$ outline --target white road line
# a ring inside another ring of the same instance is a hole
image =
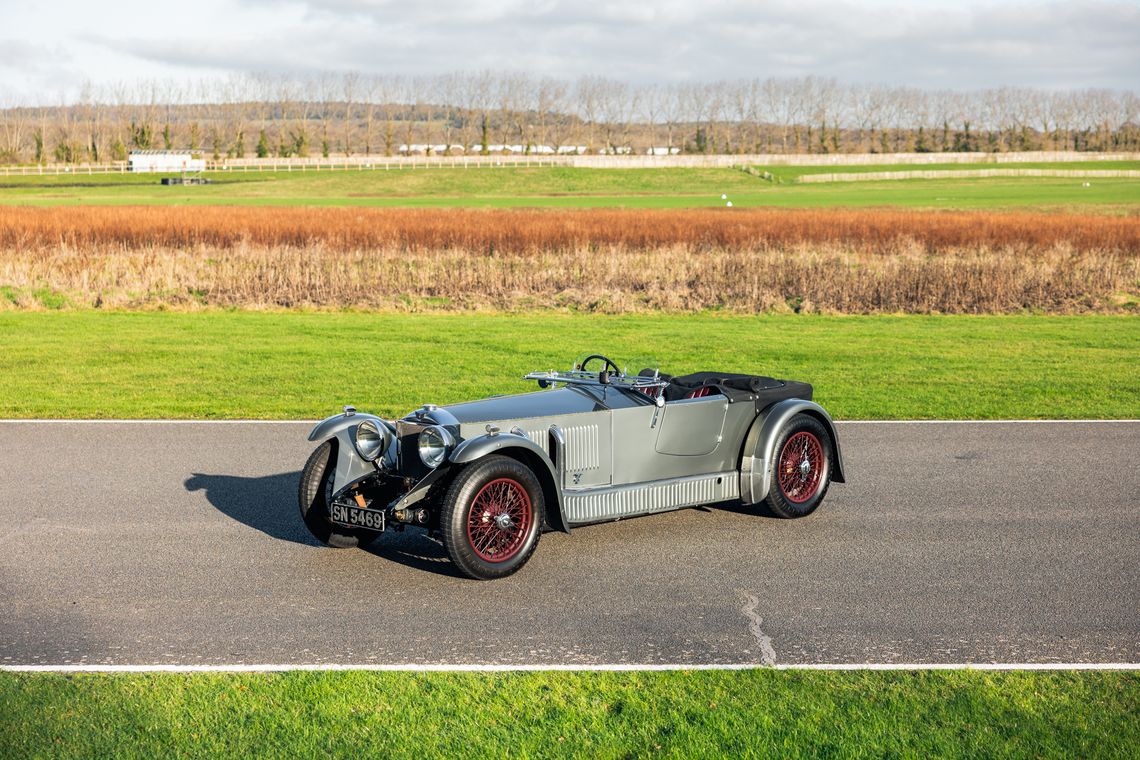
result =
[[[38,665],[0,665],[0,671],[34,673],[245,673],[307,671],[445,672],[601,672],[739,670],[769,669],[774,670],[875,671],[977,670],[982,671],[1054,671],[1077,670],[1100,671],[1140,671],[1140,663],[837,663],[765,665],[758,663],[698,664],[671,663],[627,664],[623,663],[570,665],[556,664],[367,664],[238,664],[204,665],[161,664],[153,665],[88,665],[84,664]]]
[[[0,424],[92,424],[192,425],[315,425],[320,420],[278,420],[232,419],[201,420],[187,419],[29,419],[0,419]],[[1121,419],[934,419],[902,420],[833,420],[840,425],[897,425],[988,424],[1126,424],[1139,423],[1140,419],[1125,418]]]
[[[34,419],[0,419],[0,424],[82,424],[89,425],[112,424],[169,425],[309,425],[314,425],[317,421],[293,420],[218,419],[214,420],[173,419]]]
[[[1102,424],[1135,423],[1140,422],[1140,419],[1123,418],[1125,419],[959,419],[939,420],[935,419],[927,420],[834,420],[835,424],[844,425],[869,424],[904,424],[911,425],[934,424],[1086,424],[1093,423]]]

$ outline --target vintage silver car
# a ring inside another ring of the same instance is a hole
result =
[[[516,572],[532,556],[544,528],[568,533],[577,526],[721,502],[763,503],[777,516],[789,518],[810,514],[822,501],[830,483],[845,481],[839,441],[828,413],[812,400],[811,385],[759,376],[710,371],[674,377],[652,368],[628,373],[597,353],[576,362],[570,371],[533,372],[523,379],[537,381],[540,390],[445,406],[427,404],[395,422],[356,412],[352,407],[315,425],[308,440],[322,441],[306,463],[300,480],[299,505],[304,522],[316,538],[335,547],[355,546],[386,530],[417,526],[440,536],[452,561],[464,574],[477,579],[495,579]]]

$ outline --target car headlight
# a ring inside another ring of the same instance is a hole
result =
[[[454,439],[446,429],[438,426],[431,426],[424,429],[420,434],[418,440],[418,445],[420,457],[424,465],[432,469],[438,467],[445,459],[449,450],[454,443]]]
[[[384,453],[389,443],[389,433],[387,429],[382,427],[372,420],[365,420],[357,426],[354,438],[354,444],[359,455],[367,461],[374,461]]]

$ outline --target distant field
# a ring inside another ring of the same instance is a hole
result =
[[[810,315],[731,316],[712,313],[607,316],[552,312],[521,314],[421,314],[330,312],[89,312],[0,312],[0,418],[224,418],[313,419],[337,412],[344,403],[387,416],[402,415],[426,402],[443,404],[534,387],[519,378],[530,370],[568,367],[581,354],[597,351],[628,363],[633,372],[654,363],[674,374],[703,370],[752,372],[812,382],[819,402],[840,419],[1140,418],[1140,317],[959,316],[829,317]]]
[[[738,672],[429,674],[372,672],[251,674],[41,675],[0,673],[0,757],[158,758],[173,757],[645,757],[1012,757],[1131,757],[1139,741],[1140,679],[1132,672],[821,672],[756,670]]]
[[[75,175],[32,177],[0,177],[0,204],[63,205],[220,205],[455,207],[604,207],[659,208],[714,207],[725,205],[724,194],[737,206],[823,207],[832,206],[888,206],[955,209],[1030,208],[1134,214],[1140,207],[1140,181],[1127,179],[1095,179],[1085,188],[1082,180],[1063,178],[998,178],[799,185],[790,181],[799,175],[822,172],[889,170],[890,166],[770,167],[778,181],[769,181],[735,169],[583,169],[556,167],[528,168],[413,169],[271,173],[220,172],[209,175],[215,184],[199,187],[163,187],[154,175]],[[1140,162],[1019,164],[1017,168],[1139,168]],[[953,169],[992,168],[988,165],[953,165]]]
[[[792,181],[801,176],[821,174],[848,173],[912,172],[917,171],[981,171],[993,169],[1004,169],[1011,170],[1034,169],[1072,171],[1140,170],[1140,161],[1090,161],[1054,162],[981,163],[920,163],[793,166],[777,165],[756,167],[768,172],[780,181]]]

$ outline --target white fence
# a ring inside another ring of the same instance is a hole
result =
[[[634,155],[527,156],[512,155],[493,156],[364,156],[292,158],[250,158],[207,161],[207,172],[305,172],[353,170],[458,169],[537,167],[565,167],[621,169],[646,168],[724,168],[743,165],[770,166],[833,166],[906,164],[920,166],[924,164],[1013,164],[1031,162],[1049,162],[1140,161],[1140,153],[1086,153],[1070,152],[874,154],[789,155],[785,154],[691,155],[658,156]],[[128,169],[126,161],[96,164],[0,166],[0,176],[79,175],[126,173]],[[982,176],[977,172],[970,172],[970,176]],[[834,181],[816,179],[808,181]]]
[[[881,172],[827,173],[801,176],[796,181],[800,183],[818,183],[926,179],[982,178],[991,177],[1059,177],[1082,178],[1140,178],[1140,170],[1095,170],[1013,169],[977,169],[975,170],[930,170]]]
[[[538,158],[504,157],[373,157],[323,158],[232,159],[206,162],[206,171],[239,173],[254,172],[281,172],[378,171],[413,169],[441,169],[546,167],[571,165],[564,160],[554,157]],[[0,166],[0,176],[84,175],[130,173],[127,162],[112,162],[103,164],[37,165]]]

